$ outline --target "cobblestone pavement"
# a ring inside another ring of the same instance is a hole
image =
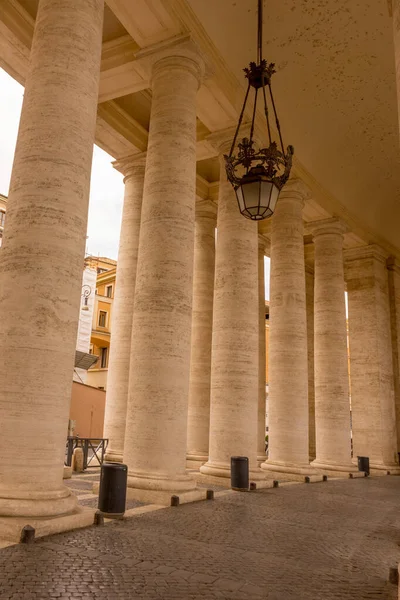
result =
[[[294,485],[248,493],[229,493],[210,501],[163,509],[126,520],[37,540],[34,544],[11,546],[0,551],[0,600],[89,599],[124,600],[142,598],[149,600],[169,599],[176,600],[219,599],[242,600],[255,599],[278,600],[395,600],[397,587],[387,582],[389,567],[400,562],[400,477],[383,477],[367,479],[340,480],[323,483]]]

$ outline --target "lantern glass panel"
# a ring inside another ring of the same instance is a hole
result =
[[[242,187],[244,199],[245,206],[250,215],[255,216],[259,213],[260,194],[261,188],[261,181],[253,181],[248,183],[242,183]]]
[[[280,191],[275,184],[271,184],[272,188],[270,194],[269,208],[272,212],[272,214],[275,210],[276,205]]]
[[[239,186],[235,188],[235,191],[239,207],[240,212],[243,213],[244,209],[245,211],[245,206],[244,202],[242,186],[240,184]]]

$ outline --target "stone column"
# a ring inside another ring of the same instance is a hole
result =
[[[264,266],[265,246],[265,239],[259,234],[258,253],[258,273],[259,307],[259,375],[258,404],[258,415],[257,460],[259,465],[266,460],[265,446],[266,424],[266,346],[265,301],[265,270]]]
[[[76,499],[63,484],[63,469],[81,293],[83,260],[85,248],[90,178],[97,106],[103,14],[103,0],[84,2],[80,0],[40,0],[34,34],[12,175],[7,214],[7,223],[0,266],[0,352],[3,376],[0,388],[0,516],[29,516],[29,524],[34,525],[36,517],[63,516],[77,511]],[[0,539],[3,526],[10,528],[12,520],[2,519],[0,525]],[[53,520],[50,531],[57,531],[57,520]]]
[[[339,219],[332,218],[315,222],[310,226],[313,234],[315,253],[314,325],[315,401],[316,458],[311,465],[325,471],[346,471],[353,470],[351,459],[349,384],[348,368],[344,270],[343,261],[343,234],[346,228]]]
[[[394,382],[395,404],[396,419],[397,441],[397,451],[400,452],[400,266],[392,256],[387,261],[389,289],[391,328],[392,344],[393,366]]]
[[[132,331],[131,361],[124,458],[129,467],[128,482],[130,495],[140,499],[167,502],[172,492],[183,492],[195,489],[195,482],[186,475],[187,423],[192,312],[196,179],[196,96],[203,72],[203,61],[188,44],[175,47],[156,57],[152,69],[152,88],[153,92],[140,233]]]
[[[349,327],[351,391],[353,445],[353,456],[369,456],[371,469],[386,472],[399,473],[398,466],[392,356],[388,280],[386,265],[386,256],[383,250],[374,245],[345,250]]]
[[[196,200],[196,214],[194,260],[193,304],[192,325],[191,358],[188,416],[187,467],[198,468],[208,460],[210,409],[211,357],[213,308],[214,277],[215,265],[215,235],[217,208],[211,200]]]
[[[304,248],[306,266],[305,264],[306,292],[307,331],[308,368],[308,394],[309,416],[309,457],[310,461],[314,460],[316,455],[315,438],[315,392],[314,369],[314,270],[313,266],[314,260],[314,248],[312,243],[305,243]]]
[[[125,188],[117,267],[115,292],[113,304],[112,327],[112,340],[110,346],[110,352],[104,426],[104,436],[110,440],[105,459],[110,462],[122,462],[124,445],[129,377],[130,355],[135,285],[144,179],[146,154],[138,154],[115,162],[114,167],[125,175]]]
[[[309,459],[308,424],[309,417],[308,402],[307,327],[302,209],[309,191],[300,179],[289,180],[281,192],[272,221],[271,246],[270,311],[269,354],[269,458],[261,467],[267,471],[280,472],[288,476],[304,475],[310,473]]]
[[[388,0],[391,4],[393,23],[393,35],[395,58],[396,81],[397,89],[398,115],[399,120],[400,118],[400,0]],[[400,121],[399,124],[400,127]]]
[[[226,176],[224,154],[228,152],[233,133],[227,136],[216,134],[209,137],[220,151],[220,181],[218,205],[215,280],[211,380],[210,441],[208,462],[200,468],[201,474],[230,481],[230,458],[234,455],[248,456],[252,479],[263,476],[257,465],[259,335],[258,250],[258,234],[257,223],[243,217],[239,211],[234,191]]]

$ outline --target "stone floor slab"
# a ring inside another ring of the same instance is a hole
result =
[[[320,485],[294,485],[262,490],[250,494],[225,493],[211,502],[200,502],[143,513],[132,518],[109,522],[103,527],[94,527],[37,540],[31,545],[15,545],[0,550],[0,600],[49,600],[53,598],[95,600],[104,599],[189,600],[248,600],[253,598],[267,600],[391,600],[397,599],[397,587],[388,582],[389,567],[400,563],[400,477],[380,477],[349,480],[335,479]]]

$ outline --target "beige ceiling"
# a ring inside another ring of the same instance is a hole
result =
[[[105,4],[103,35],[103,42],[105,42],[116,39],[121,36],[127,33],[125,29],[106,4]],[[18,0],[19,4],[26,10],[31,17],[35,19],[38,11],[39,0]]]
[[[400,247],[400,185],[398,127],[392,32],[387,0],[264,0],[264,56],[276,64],[278,71],[273,82],[285,143],[294,145],[296,155],[313,177],[369,230],[385,238],[395,246]],[[256,30],[256,0],[187,0],[198,18],[236,76],[244,81],[242,70],[255,56]]]

